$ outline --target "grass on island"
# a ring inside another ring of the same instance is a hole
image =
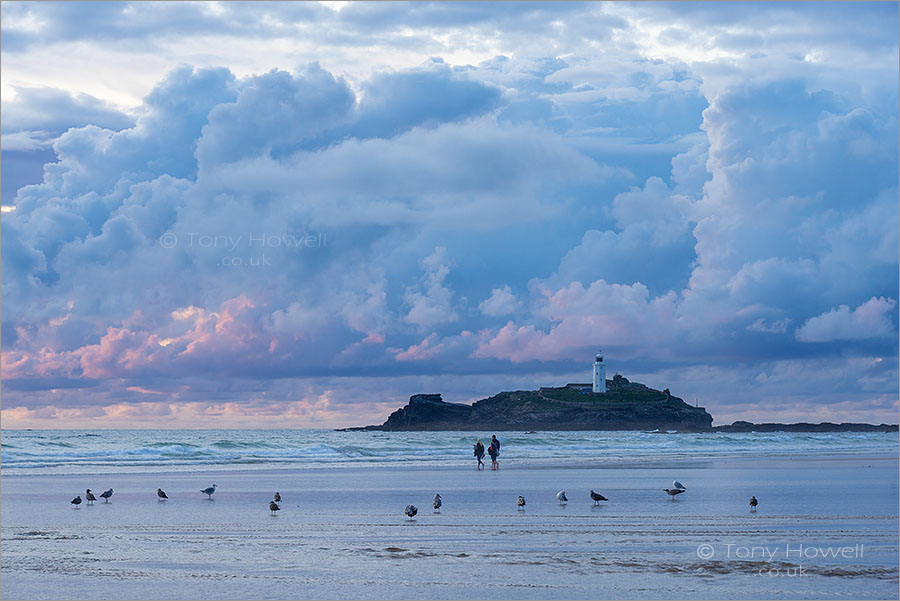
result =
[[[560,388],[545,388],[541,390],[541,394],[548,399],[566,402],[575,402],[588,404],[601,403],[605,405],[623,405],[652,402],[665,402],[668,396],[664,393],[650,388],[635,389],[620,391],[610,391],[606,393],[583,393],[574,389],[562,387]]]

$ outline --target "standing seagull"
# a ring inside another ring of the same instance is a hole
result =
[[[674,502],[676,495],[682,493],[686,491],[685,487],[677,480],[672,483],[674,488],[670,489],[663,489],[671,498]]]
[[[279,505],[273,500],[274,501],[270,501],[269,505],[269,509],[270,509],[272,515],[273,515],[277,514],[275,512],[279,511],[280,509]]]
[[[751,512],[755,512],[758,505],[758,502],[755,496],[752,496],[749,502]]]
[[[564,490],[562,490],[558,492],[556,496],[561,506],[568,502],[568,499]]]
[[[595,503],[595,505],[599,505],[600,500],[601,501],[607,501],[608,499],[601,494],[600,493],[596,493],[592,488],[590,491],[590,497]]]
[[[82,502],[80,495],[74,498],[70,503],[74,505],[76,509],[77,509]]]
[[[202,490],[200,492],[204,494],[207,494],[209,499],[211,500],[211,495],[216,492],[217,485],[216,484],[212,484],[212,486]]]
[[[158,488],[157,491],[158,498],[159,501],[168,500],[168,496],[167,495],[161,488]]]
[[[517,495],[517,509],[519,510],[523,510],[526,504],[525,498],[523,496],[519,495],[518,497]]]
[[[274,497],[274,502],[278,503],[281,502],[281,497],[279,492],[275,492]]]
[[[91,489],[86,489],[86,493],[85,498],[87,502],[88,505],[92,504],[96,499],[96,498],[92,492]]]
[[[440,512],[440,509],[442,505],[442,499],[440,494],[436,493],[433,500],[433,504],[434,512]]]
[[[413,519],[417,512],[418,511],[416,506],[412,505],[407,505],[405,508],[404,513],[407,515],[409,519]]]
[[[113,493],[113,489],[111,487],[110,489],[102,493],[101,493],[100,497],[105,499],[105,503],[109,503],[109,498],[111,497]]]

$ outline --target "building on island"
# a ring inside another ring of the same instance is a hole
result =
[[[568,383],[565,388],[576,390],[580,393],[584,394],[592,392],[593,384],[591,383]]]
[[[595,357],[595,360],[593,366],[593,379],[592,392],[597,393],[606,393],[605,365],[603,362],[602,352],[598,352]]]
[[[593,379],[592,383],[567,383],[566,388],[577,390],[582,394],[591,393],[607,393],[605,374],[605,365],[603,362],[602,352],[598,352],[595,356],[595,360],[593,366]]]

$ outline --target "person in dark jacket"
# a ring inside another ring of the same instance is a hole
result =
[[[499,464],[498,460],[500,453],[500,442],[497,438],[496,435],[492,435],[492,439],[491,444],[495,451],[494,455],[492,455],[492,469],[499,469]]]
[[[474,445],[474,456],[476,457],[477,461],[476,469],[480,470],[484,468],[484,464],[483,459],[485,452],[485,448],[480,438]]]
[[[497,460],[499,453],[497,446],[492,442],[488,449],[488,454],[490,455],[492,463],[491,469],[494,470],[499,469],[499,464]]]

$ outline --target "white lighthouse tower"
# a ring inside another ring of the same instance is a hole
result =
[[[605,393],[606,391],[605,365],[603,361],[602,351],[596,354],[593,366],[593,382],[592,393]]]

